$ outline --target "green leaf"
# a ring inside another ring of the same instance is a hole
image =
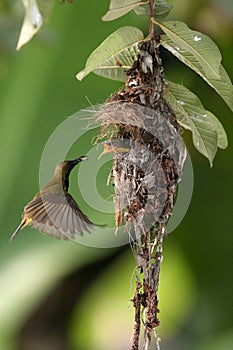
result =
[[[168,4],[165,0],[158,0],[154,2],[154,16],[156,19],[160,19],[166,17],[169,13],[171,10],[173,6]],[[138,15],[143,15],[150,16],[150,8],[149,4],[145,4],[147,5],[141,5],[134,8],[135,13]]]
[[[222,65],[220,65],[220,69],[219,74],[220,72],[220,78],[218,79],[209,79],[204,76],[203,77],[204,80],[219,94],[231,110],[232,112],[233,110],[233,86],[229,77],[226,71]]]
[[[17,50],[21,49],[21,47],[30,41],[38,32],[42,26],[49,18],[53,7],[53,0],[48,1],[44,0],[22,0],[25,10],[25,15],[24,19],[19,38],[16,49]]]
[[[212,118],[212,122],[215,126],[215,130],[217,131],[217,137],[218,135],[217,142],[217,146],[222,149],[226,149],[228,145],[228,142],[227,135],[223,127],[223,126],[217,117],[210,112],[211,111],[206,111],[206,113],[211,120]]]
[[[162,23],[154,20],[153,22],[159,26],[163,31],[167,35],[162,35],[161,44],[174,54],[178,58],[184,63],[196,71],[196,66],[201,67],[206,77],[210,79],[220,79],[220,72],[221,54],[218,48],[214,42],[207,36],[199,32],[190,30],[186,24],[182,22],[178,21],[167,21]]]
[[[166,43],[162,38],[161,40],[161,44],[167,49],[171,52],[179,59],[203,78],[207,83],[209,85],[219,94],[233,112],[233,87],[230,79],[227,73],[222,65],[220,65],[219,74],[219,78],[211,78],[207,77],[204,70],[200,64],[194,57],[190,57],[188,61],[186,58],[172,47],[168,42],[166,39]]]
[[[200,153],[206,156],[212,166],[215,155],[218,148],[227,148],[227,137],[224,128],[218,119],[210,112],[205,109],[198,97],[185,87],[183,86],[169,81],[165,93],[165,98],[175,113],[180,124],[186,129],[191,130],[193,138],[194,145]]]
[[[124,15],[129,12],[133,9],[139,5],[147,4],[150,1],[128,0],[111,0],[110,4],[109,9],[105,15],[102,18],[103,21],[110,21],[118,18]]]
[[[124,81],[126,80],[126,72],[131,66],[134,61],[137,57],[138,49],[137,47],[139,42],[141,42],[144,38],[143,33],[138,29],[134,27],[126,26],[120,28],[105,39],[103,43],[99,47],[94,50],[87,60],[85,68],[76,75],[77,79],[81,80],[87,75],[91,72],[93,72],[101,76],[115,80]]]
[[[213,42],[209,39],[206,44],[206,48],[200,51],[204,57],[204,61],[208,61],[206,66],[201,58],[200,61],[198,55],[195,54],[195,50],[193,51],[188,51],[185,43],[183,43],[182,39],[176,41],[176,35],[168,35],[162,35],[161,40],[161,44],[181,61],[198,74],[219,94],[233,112],[233,87],[230,79],[227,73],[224,68],[219,62],[221,61],[221,57],[218,50]],[[188,28],[188,32],[186,34],[191,32],[191,35],[198,38],[202,38],[204,44],[207,37],[200,33],[191,31]],[[216,72],[216,76],[210,74],[208,67],[209,63]],[[216,57],[217,58],[216,65],[212,64]],[[180,33],[180,29],[177,32]],[[210,43],[210,46],[207,44]],[[183,23],[181,27],[183,27]],[[164,30],[164,28],[160,27]],[[180,27],[178,24],[179,29]]]

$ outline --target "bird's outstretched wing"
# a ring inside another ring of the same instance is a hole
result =
[[[28,225],[37,229],[51,236],[54,236],[58,239],[62,238],[67,239],[69,238],[74,239],[76,233],[81,236],[86,232],[90,232],[93,227],[95,226],[79,208],[76,202],[70,194],[64,194],[59,192],[45,193],[35,198],[24,207],[23,217],[34,218]]]

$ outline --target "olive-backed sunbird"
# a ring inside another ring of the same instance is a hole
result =
[[[104,149],[103,151],[98,158],[100,159],[104,154],[111,153],[123,153],[121,154],[127,153],[131,150],[130,141],[127,139],[119,139],[115,138],[117,139],[110,139],[106,141],[102,142]]]
[[[22,216],[22,221],[11,237],[10,241],[13,241],[18,232],[27,226],[30,226],[37,229],[42,232],[55,237],[58,239],[62,238],[65,239],[74,238],[75,234],[82,236],[85,232],[89,232],[94,225],[85,214],[81,211],[73,197],[68,193],[69,183],[69,176],[73,168],[82,161],[88,159],[85,155],[72,160],[67,160],[57,164],[53,177],[35,196],[24,208]]]

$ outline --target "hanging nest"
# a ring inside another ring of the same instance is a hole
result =
[[[99,110],[96,115],[97,119],[101,124],[99,140],[106,137],[104,153],[114,152],[114,162],[112,171],[115,188],[115,215],[116,227],[126,223],[126,228],[133,227],[134,246],[139,274],[136,277],[136,287],[134,296],[132,300],[135,310],[135,321],[133,338],[131,350],[139,350],[141,325],[143,322],[144,334],[143,349],[148,348],[156,328],[159,324],[158,315],[158,290],[160,267],[162,260],[162,248],[163,238],[166,233],[166,224],[173,210],[178,183],[181,179],[183,166],[186,156],[186,150],[180,135],[180,127],[172,110],[163,97],[166,86],[164,78],[162,63],[159,57],[159,38],[141,43],[139,55],[132,67],[127,73],[129,77],[123,89],[110,98]],[[160,349],[157,341],[156,349]]]
[[[142,232],[158,222],[166,222],[171,214],[173,208],[177,185],[182,175],[182,169],[186,154],[185,147],[180,136],[180,128],[172,111],[164,99],[163,94],[165,86],[163,75],[163,69],[158,54],[158,44],[153,40],[142,43],[138,58],[128,72],[129,78],[124,89],[109,99],[100,109],[97,114],[97,118],[102,126],[100,134],[108,138],[106,152],[114,152],[114,158],[113,174],[115,189],[115,201],[116,225],[132,222],[135,218],[140,225]]]

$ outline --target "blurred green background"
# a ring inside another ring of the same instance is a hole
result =
[[[100,21],[108,7],[109,1],[88,1],[81,0],[63,4],[56,0],[51,20],[45,30],[19,52],[14,51],[23,16],[18,16],[18,7],[15,1],[0,1],[0,152],[1,156],[0,207],[1,233],[0,256],[0,350],[105,350],[128,349],[133,327],[133,308],[129,301],[133,294],[135,261],[130,248],[100,249],[82,246],[72,242],[57,241],[28,228],[21,232],[13,244],[9,244],[9,238],[19,223],[23,207],[33,197],[39,186],[38,175],[41,155],[48,138],[65,117],[89,106],[87,99],[94,105],[102,102],[121,86],[117,83],[98,77],[92,74],[79,83],[75,78],[76,73],[82,69],[89,54],[113,31],[122,25],[134,25],[140,27],[147,34],[147,24],[145,18],[130,14],[109,24]],[[204,105],[220,119],[228,133],[229,147],[224,151],[218,151],[213,168],[209,168],[208,162],[193,148],[189,132],[183,135],[192,158],[194,170],[194,190],[191,204],[183,221],[165,240],[160,286],[160,315],[161,325],[158,330],[162,343],[162,350],[232,350],[233,338],[233,222],[232,218],[233,176],[233,149],[232,114],[220,98],[198,77],[168,54],[163,52],[163,58],[167,77],[190,88],[201,98]],[[187,22],[194,29],[202,31],[213,38],[222,52],[224,66],[233,78],[233,1],[179,0],[171,2],[175,7],[169,17]],[[77,155],[85,154],[89,146],[83,142],[77,146]],[[93,213],[86,207],[85,211],[93,218]]]

